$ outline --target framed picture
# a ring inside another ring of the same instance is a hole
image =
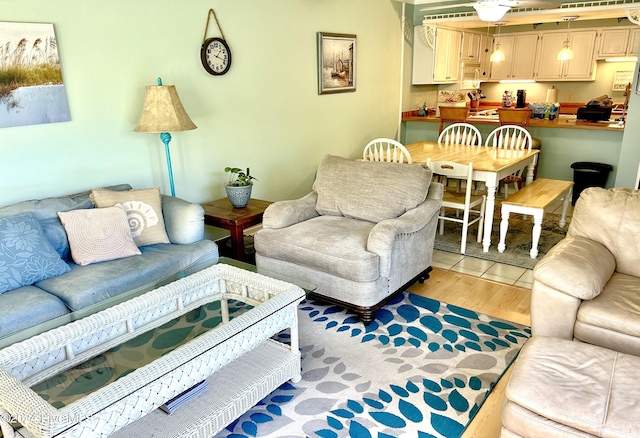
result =
[[[352,92],[356,91],[356,35],[329,33],[318,32],[317,36],[318,40],[318,80],[319,94],[327,94],[347,92]]]

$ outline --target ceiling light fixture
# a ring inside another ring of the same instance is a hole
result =
[[[558,53],[556,57],[557,61],[562,61],[573,60],[574,56],[573,52],[570,47],[570,36],[569,31],[570,27],[570,23],[578,18],[578,16],[566,16],[561,18],[568,23],[567,33],[567,37],[563,44],[562,49]]]
[[[496,22],[495,25],[498,26],[498,36],[496,39],[495,48],[493,52],[490,56],[490,62],[501,62],[505,61],[505,55],[500,46],[499,38],[500,32],[500,27],[505,24],[507,23],[504,22]]]
[[[476,11],[480,20],[490,22],[494,22],[499,20],[512,8],[508,6],[497,0],[484,0],[475,2],[472,6]]]

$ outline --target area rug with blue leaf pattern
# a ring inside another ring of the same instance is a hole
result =
[[[409,293],[399,295],[376,314],[376,320],[366,327],[349,311],[317,301],[304,300],[299,309],[299,329],[302,358],[302,381],[294,384],[288,381],[216,436],[230,438],[253,437],[350,437],[354,438],[375,437],[459,437],[473,418],[493,387],[515,358],[530,334],[528,327]]]

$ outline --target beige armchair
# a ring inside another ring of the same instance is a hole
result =
[[[374,313],[395,293],[417,280],[424,281],[430,272],[435,235],[443,189],[441,184],[431,182],[432,172],[423,165],[368,161],[358,161],[327,155],[319,166],[312,192],[300,199],[276,202],[268,207],[263,216],[263,227],[255,236],[256,263],[258,267],[317,284],[315,293],[324,299],[355,310],[360,319],[368,325],[374,318]]]
[[[573,339],[629,354],[640,355],[640,191],[620,188],[611,189],[589,188],[582,192],[577,202],[567,236],[546,254],[535,267],[531,306],[531,325],[533,336],[551,336],[567,339]]]

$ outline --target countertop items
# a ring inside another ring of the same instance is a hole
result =
[[[624,123],[619,123],[614,120],[595,122],[577,121],[575,115],[566,115],[562,114],[554,120],[531,119],[530,127],[575,129],[583,129],[613,131],[620,131],[624,129]],[[484,110],[479,114],[470,114],[467,120],[468,123],[475,124],[499,125],[497,111]],[[403,116],[402,121],[407,122],[434,122],[439,123],[440,119],[432,115],[422,117],[416,116]]]

